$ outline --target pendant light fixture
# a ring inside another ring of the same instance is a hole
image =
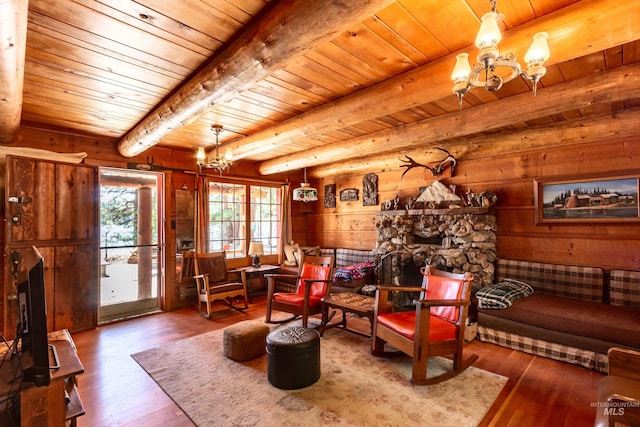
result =
[[[307,181],[306,168],[304,168],[304,180],[299,187],[293,190],[293,200],[305,202],[316,201],[318,200],[318,192],[316,188],[311,187]]]
[[[217,169],[221,176],[224,170],[228,171],[233,163],[231,150],[228,147],[223,158],[219,154],[219,135],[223,129],[222,125],[214,125],[211,126],[211,130],[215,133],[216,137],[215,152],[215,156],[207,158],[203,147],[199,147],[196,157],[197,164],[201,173],[203,167]]]

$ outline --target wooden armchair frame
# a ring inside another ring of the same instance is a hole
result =
[[[238,282],[233,282],[229,281],[226,259],[226,252],[221,252],[201,253],[194,256],[195,261],[194,265],[196,274],[194,277],[196,283],[198,299],[198,310],[205,318],[210,318],[212,312],[211,305],[216,302],[222,303],[229,307],[240,311],[248,308],[248,301],[246,285],[246,281]],[[239,299],[245,304],[243,308],[234,306],[233,301]],[[202,311],[202,304],[206,304],[206,311]]]
[[[594,425],[598,427],[621,426],[635,426],[640,425],[640,352],[635,350],[613,347],[608,350],[608,376],[600,379],[597,386],[598,406]]]
[[[299,275],[285,274],[269,274],[265,275],[268,284],[267,297],[267,304],[265,318],[265,322],[270,323],[274,323],[271,318],[273,310],[277,310],[292,313],[292,317],[282,320],[277,323],[289,321],[297,317],[302,316],[302,327],[308,327],[308,316],[322,313],[322,304],[310,304],[311,290],[314,283],[325,283],[325,289],[324,295],[328,295],[331,289],[331,285],[333,281],[333,272],[334,256],[307,256],[303,255],[300,261],[299,271]],[[299,304],[293,304],[277,301],[278,292],[275,292],[275,281],[278,279],[293,279],[297,280],[297,285],[294,293],[299,293],[303,287],[303,301]],[[305,268],[305,264],[316,266],[329,267],[326,279],[318,278],[308,278],[302,277]]]
[[[372,354],[376,356],[384,356],[390,354],[384,350],[385,343],[390,344],[402,352],[413,358],[413,365],[411,382],[416,385],[434,384],[451,378],[461,373],[479,357],[475,354],[463,360],[464,332],[470,300],[470,287],[473,276],[471,273],[457,274],[444,272],[427,267],[420,270],[424,276],[422,287],[408,286],[378,286],[376,293],[376,306],[374,315],[372,343]],[[415,312],[406,312],[399,314],[407,323],[414,318],[413,338],[400,333],[397,329],[386,326],[378,322],[378,316],[382,313],[388,313],[393,309],[393,305],[387,304],[389,300],[389,292],[421,292],[420,299],[413,302],[416,307]],[[430,332],[433,327],[432,322],[442,324],[443,320],[434,320],[433,317],[438,307],[457,307],[455,322],[448,326],[455,328],[454,338],[434,340],[429,340]],[[451,299],[428,299],[429,277],[439,277],[453,281],[459,281],[459,298]],[[453,369],[437,376],[427,378],[428,358],[435,356],[444,356],[453,354]]]

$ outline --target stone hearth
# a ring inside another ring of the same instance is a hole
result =
[[[376,249],[377,263],[381,267],[378,273],[382,284],[395,284],[414,285],[422,283],[419,269],[427,264],[449,271],[458,273],[468,271],[474,274],[474,289],[493,283],[496,252],[496,218],[489,207],[460,207],[462,208],[439,209],[391,210],[378,212],[377,230],[378,238]]]

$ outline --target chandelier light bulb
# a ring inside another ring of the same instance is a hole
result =
[[[502,38],[498,24],[498,20],[500,15],[492,11],[483,15],[481,26],[477,35],[475,42],[476,47],[481,50],[490,47],[498,48],[497,47]]]
[[[199,164],[204,164],[206,160],[206,156],[205,151],[203,147],[199,147],[197,153],[196,157],[198,165]]]
[[[533,41],[527,52],[524,57],[525,62],[529,65],[534,64],[542,64],[549,59],[550,55],[549,47],[547,42],[548,34],[545,32],[537,32],[533,37]]]
[[[455,82],[462,81],[468,81],[469,73],[471,72],[471,68],[469,62],[467,53],[459,53],[456,58],[456,62],[455,66],[451,75],[451,79]]]

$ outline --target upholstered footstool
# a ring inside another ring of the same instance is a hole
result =
[[[274,386],[281,389],[297,389],[309,386],[316,382],[320,377],[320,334],[317,330],[296,326],[292,326],[273,331],[267,336],[266,343],[268,380]]]
[[[223,333],[223,355],[235,361],[247,361],[265,354],[265,350],[266,338],[270,331],[270,327],[262,322],[248,320],[242,321],[224,328]]]

